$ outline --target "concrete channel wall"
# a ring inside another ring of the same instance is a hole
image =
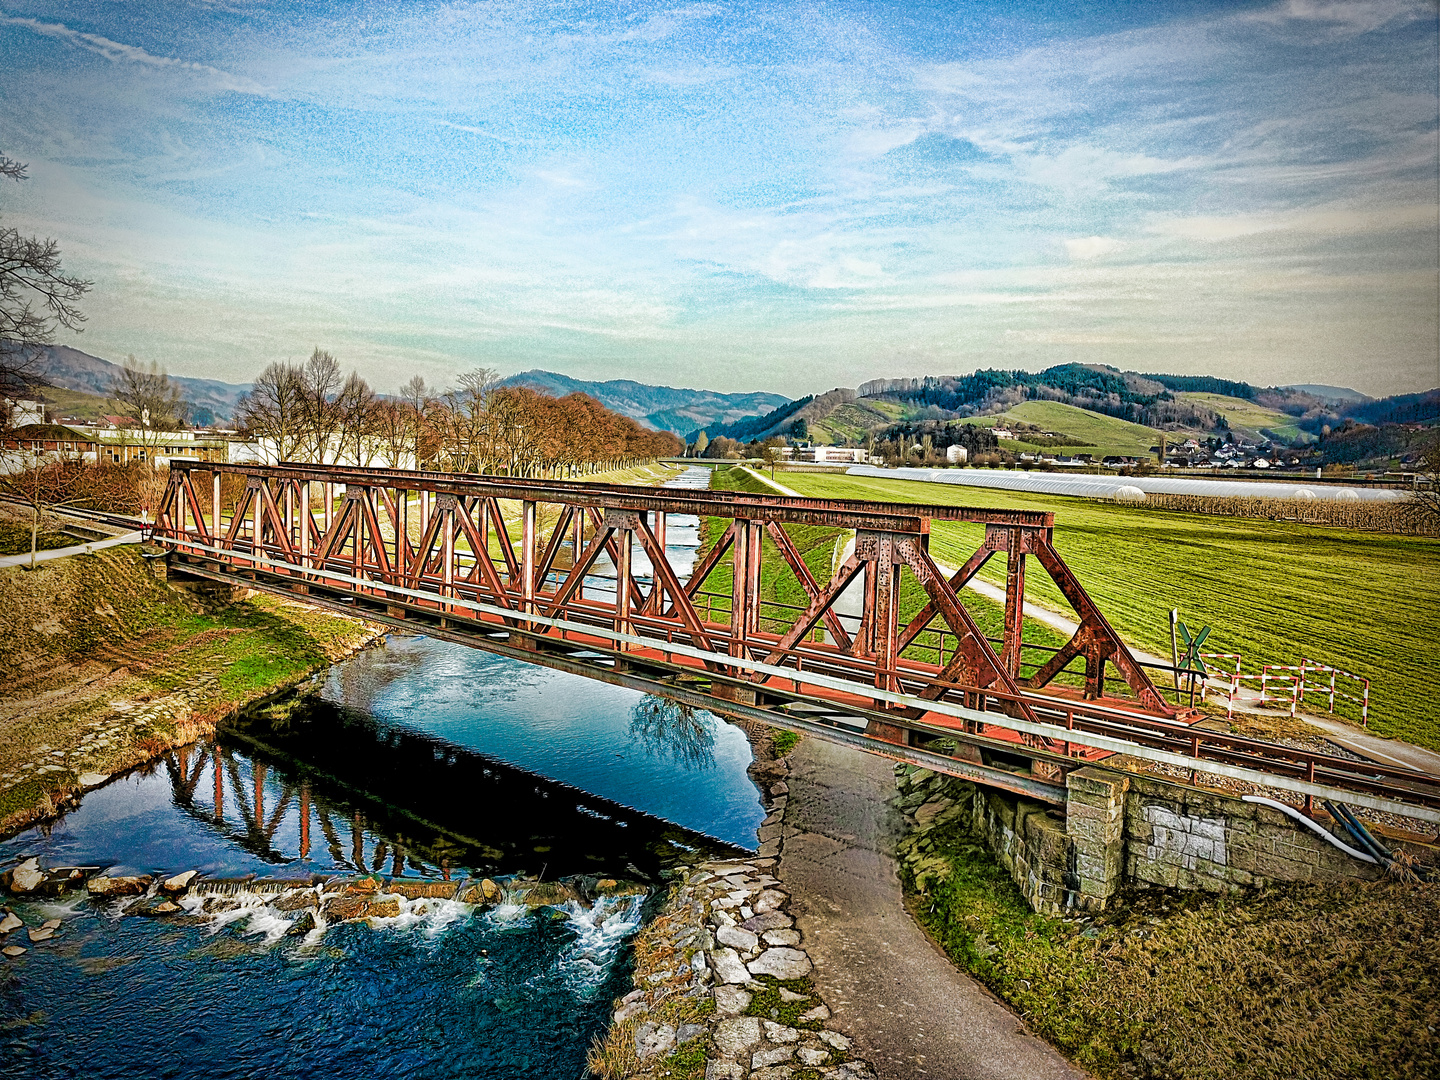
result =
[[[1072,771],[1067,777],[1068,804],[1062,809],[908,766],[897,766],[898,801],[914,821],[916,831],[902,843],[901,855],[913,869],[922,868],[934,845],[926,838],[933,829],[958,827],[985,843],[1011,875],[1034,910],[1051,915],[1074,909],[1101,911],[1124,889],[1157,887],[1216,892],[1287,882],[1374,879],[1379,868],[1348,856],[1279,811],[1216,792],[1202,791],[1142,776],[1093,767]]]

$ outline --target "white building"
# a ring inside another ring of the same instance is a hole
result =
[[[10,428],[17,428],[32,425],[41,425],[45,424],[44,411],[44,406],[41,401],[26,399],[3,399],[3,405],[10,411]]]
[[[813,446],[808,451],[813,461],[817,463],[830,463],[863,464],[868,461],[869,453],[863,448],[854,448],[827,446]]]
[[[968,453],[965,447],[958,445],[951,445],[946,448],[946,459],[948,463],[955,464],[962,464],[967,462],[968,458]]]

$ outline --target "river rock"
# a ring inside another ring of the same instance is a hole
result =
[[[80,787],[87,790],[98,786],[106,782],[109,778],[108,774],[93,772],[86,772],[80,774],[77,782]]]
[[[769,948],[758,958],[747,965],[749,972],[753,975],[770,975],[782,980],[796,979],[810,974],[812,967],[811,962],[804,952],[786,947]]]
[[[714,1036],[716,1047],[722,1055],[734,1057],[742,1054],[761,1041],[760,1021],[754,1017],[741,1016],[723,1020],[715,1027]]]
[[[160,897],[155,897],[135,902],[125,909],[125,914],[135,916],[156,918],[179,913],[182,909],[171,900]]]
[[[676,1045],[676,1030],[672,1025],[664,1024],[642,1023],[635,1028],[634,1037],[637,1058],[643,1060],[668,1053]]]
[[[7,912],[3,920],[0,920],[0,934],[7,934],[25,925],[22,920],[12,912]]]
[[[750,981],[750,976],[736,951],[731,948],[720,948],[711,953],[710,964],[720,982],[730,984],[742,984]]]
[[[823,1030],[818,1033],[820,1039],[835,1050],[843,1052],[850,1049],[851,1041],[845,1036],[837,1032],[827,1030]]]
[[[824,1004],[820,1004],[804,1013],[799,1016],[800,1021],[809,1023],[814,1022],[820,1022],[829,1019],[831,1015],[830,1010]]]
[[[759,1069],[779,1064],[793,1058],[795,1047],[787,1045],[758,1050],[752,1055],[751,1064],[752,1070]]]
[[[768,1020],[762,1020],[762,1026],[767,1040],[779,1044],[788,1044],[798,1042],[800,1034],[797,1029]]]
[[[332,897],[326,901],[323,909],[326,919],[332,921],[344,921],[364,917],[369,904],[366,899],[355,897]]]
[[[18,865],[12,872],[8,888],[13,895],[27,895],[37,890],[45,880],[45,873],[40,870],[38,858],[31,858]]]
[[[754,952],[758,947],[760,941],[754,933],[736,926],[722,926],[715,935],[717,941],[723,945],[730,946],[744,953]]]
[[[458,890],[458,883],[449,881],[415,880],[408,881],[392,880],[388,888],[389,892],[403,897],[407,900],[432,899],[452,899]]]
[[[707,1029],[704,1024],[694,1023],[686,1023],[679,1027],[676,1034],[676,1045],[683,1045],[704,1034]]]
[[[524,892],[521,902],[532,908],[543,906],[558,906],[570,901],[579,900],[578,894],[573,887],[563,882],[538,882]]]
[[[787,898],[784,894],[772,889],[764,889],[751,905],[756,914],[759,915],[777,910],[786,902]]]
[[[777,911],[766,911],[743,921],[740,925],[745,929],[755,933],[760,933],[767,930],[786,928],[792,926],[792,921],[789,916]]]
[[[28,951],[23,947],[13,945],[9,945],[0,950],[5,956],[12,959],[23,955]]]
[[[182,895],[187,891],[191,883],[198,875],[197,871],[191,870],[171,877],[162,882],[159,887],[162,892],[171,897]]]
[[[386,896],[374,900],[369,903],[366,913],[367,917],[374,918],[394,918],[400,914],[400,901],[398,897]]]
[[[764,941],[770,946],[798,946],[800,942],[800,936],[795,930],[784,929],[766,931],[762,936]]]
[[[29,939],[32,944],[42,942],[51,938],[55,932],[53,928],[43,927],[38,928],[32,928],[27,931]]]
[[[312,912],[307,910],[303,912],[286,931],[286,936],[296,937],[306,935],[317,926]]]
[[[313,889],[291,890],[270,904],[276,910],[282,912],[296,911],[316,907],[319,901],[318,893]],[[207,900],[207,911],[209,906]]]
[[[742,1013],[751,1004],[752,994],[744,989],[737,985],[720,985],[715,988],[714,997],[716,1004],[716,1012],[727,1015],[736,1015]]]
[[[62,920],[58,918],[53,918],[42,922],[42,928],[47,928],[51,930],[58,930],[62,925]]]
[[[87,890],[92,897],[109,898],[144,894],[153,879],[149,876],[119,877],[111,877],[102,875],[90,879],[87,883]]]

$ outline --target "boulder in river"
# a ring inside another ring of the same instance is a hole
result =
[[[531,908],[543,906],[557,906],[572,900],[578,900],[578,893],[573,887],[563,882],[536,882],[524,891],[520,898],[522,903]]]
[[[304,936],[317,927],[313,913],[309,910],[302,912],[299,916],[286,931],[286,936]]]
[[[10,945],[3,948],[0,952],[7,957],[12,959],[23,955],[28,951],[23,947],[14,945]]]
[[[314,889],[290,890],[270,904],[276,911],[287,912],[317,907],[319,900],[318,893]]]
[[[28,937],[32,944],[42,942],[51,938],[54,934],[54,929],[46,927],[28,929]]]
[[[326,901],[323,909],[325,917],[331,921],[342,921],[363,918],[369,905],[369,900],[357,897],[334,897]]]
[[[395,896],[383,896],[369,902],[365,915],[370,918],[394,918],[400,914],[400,898]]]
[[[9,890],[14,895],[21,896],[30,894],[38,890],[45,880],[45,874],[39,867],[39,858],[31,858],[21,863],[10,873]]]
[[[408,900],[427,899],[453,899],[459,886],[457,882],[425,880],[406,880],[392,879],[387,891],[403,897]]]
[[[198,871],[190,870],[164,880],[159,887],[162,892],[171,897],[183,895],[188,889],[191,883],[198,875]]]
[[[90,879],[87,883],[87,889],[91,897],[110,898],[137,895],[141,895],[147,890],[153,879],[149,875],[113,877],[102,875]]]
[[[22,920],[12,912],[7,912],[2,920],[0,918],[0,935],[7,934],[17,929],[21,928],[24,924]]]

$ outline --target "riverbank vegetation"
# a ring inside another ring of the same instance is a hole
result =
[[[1130,644],[1163,656],[1170,651],[1168,611],[1176,607],[1187,624],[1214,626],[1209,642],[1216,652],[1243,654],[1245,671],[1257,673],[1262,664],[1297,664],[1303,659],[1332,665],[1372,680],[1369,727],[1374,732],[1440,750],[1440,703],[1431,692],[1434,643],[1440,636],[1440,539],[1357,532],[1282,521],[1219,518],[1052,495],[1044,496],[880,478],[796,472],[784,474],[784,484],[806,496],[1050,510],[1056,513],[1055,546],[1113,625]],[[929,545],[935,559],[957,567],[983,541],[983,526],[936,521]],[[1033,572],[1026,578],[1030,600],[1068,615],[1071,609],[1044,573]],[[988,634],[998,622],[998,606],[967,595],[964,601]],[[980,578],[1004,587],[1004,562],[993,559]],[[1051,643],[1026,620],[1026,640]],[[717,488],[738,473],[717,474]]]
[[[78,790],[83,774],[107,775],[140,764],[173,745],[193,740],[234,710],[300,680],[374,638],[377,630],[359,621],[261,594],[234,600],[172,588],[158,579],[137,548],[127,546],[42,564],[37,570],[0,569],[0,667],[7,675],[0,708],[0,835],[49,813]]]
[[[1430,1077],[1440,1074],[1440,886],[1394,881],[1294,886],[1241,896],[1155,891],[1127,895],[1120,907],[1095,918],[1054,919],[1031,912],[1007,871],[955,821],[929,830],[924,859],[901,863],[909,909],[956,965],[976,976],[1020,1013],[1033,1030],[1100,1077],[1181,1080],[1261,1080]]]

